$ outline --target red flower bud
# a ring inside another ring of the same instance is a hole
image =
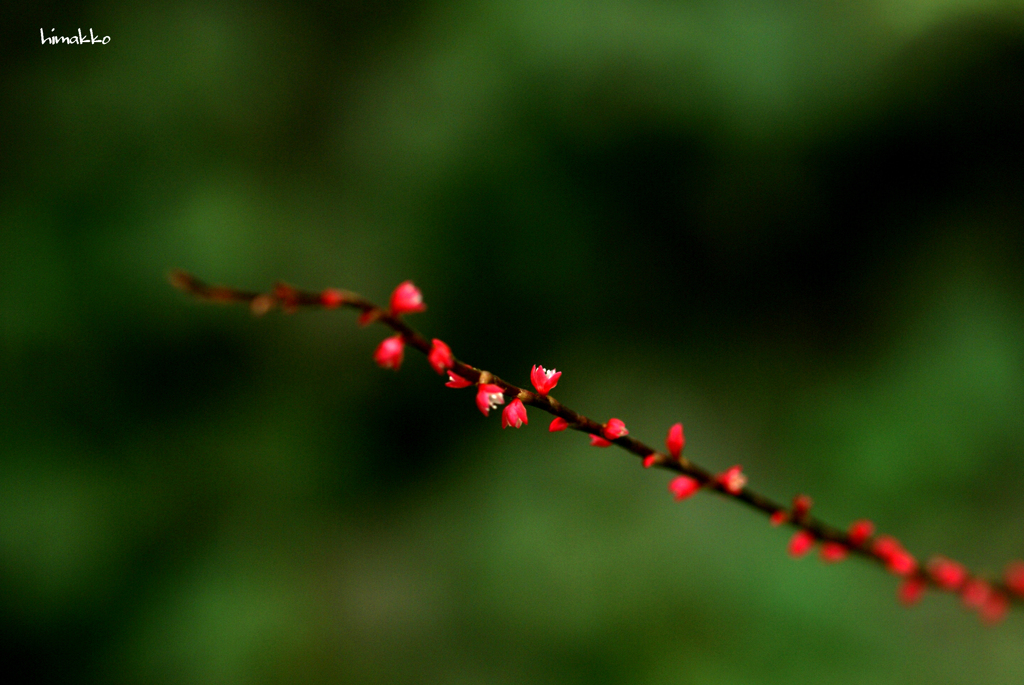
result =
[[[807,515],[813,503],[812,499],[809,496],[801,494],[794,497],[792,505],[792,515],[795,520],[801,520]]]
[[[438,374],[443,375],[445,371],[453,365],[454,359],[450,348],[442,341],[438,339],[433,339],[431,349],[428,355],[428,361]]]
[[[779,526],[788,520],[789,517],[786,511],[782,510],[777,510],[771,514],[770,519],[769,519],[772,526]]]
[[[941,556],[934,556],[928,561],[926,566],[929,574],[936,583],[941,587],[951,590],[956,590],[961,587],[968,575],[967,569],[961,564]]]
[[[597,435],[590,434],[590,445],[597,447],[609,447],[612,443]]]
[[[685,443],[685,438],[683,432],[683,427],[681,423],[676,423],[670,427],[666,440],[666,444],[669,454],[677,460],[680,459]]]
[[[811,549],[815,542],[815,537],[809,530],[798,530],[792,537],[789,542],[788,549],[788,554],[794,558],[799,558],[805,555]]]
[[[840,543],[832,541],[828,541],[822,544],[820,551],[820,555],[822,560],[827,563],[833,563],[841,561],[846,558],[848,551],[847,547]]]
[[[358,317],[357,322],[359,326],[364,327],[380,318],[384,314],[379,308],[372,308],[362,312]]]
[[[740,466],[736,465],[719,474],[716,479],[726,491],[732,494],[739,494],[743,489],[747,482],[747,477],[743,474]]]
[[[993,591],[979,609],[982,621],[988,625],[992,625],[998,623],[1004,619],[1009,607],[1009,600],[1002,592]]]
[[[918,562],[910,553],[901,548],[891,555],[887,562],[887,568],[893,573],[897,575],[904,576],[910,575],[916,571],[918,567]]]
[[[874,533],[874,525],[871,521],[864,519],[853,522],[850,526],[848,532],[851,544],[855,546],[862,546]]]
[[[563,431],[567,429],[569,425],[567,421],[560,417],[556,417],[551,423],[549,427],[549,432],[558,432]]]
[[[320,295],[320,301],[322,306],[329,309],[337,308],[344,302],[344,298],[342,292],[336,289],[324,289]]]
[[[397,371],[402,363],[404,354],[404,341],[401,335],[397,335],[386,338],[382,341],[377,348],[373,356],[376,363],[383,368],[389,368]]]
[[[1024,562],[1020,561],[1012,561],[1006,567],[1004,573],[1004,577],[1007,588],[1012,592],[1019,595],[1024,595]]]
[[[390,301],[390,313],[393,317],[408,313],[415,313],[425,311],[426,307],[422,299],[422,295],[419,289],[413,285],[412,281],[405,281],[395,288],[391,296]]]
[[[961,598],[965,607],[970,608],[981,608],[990,598],[992,590],[988,583],[980,579],[972,578],[965,583],[961,591]]]
[[[657,453],[653,453],[644,457],[643,462],[643,468],[649,468],[660,461],[660,457]]]
[[[526,409],[522,402],[517,398],[504,409],[502,415],[502,428],[504,429],[511,425],[516,428],[520,428],[523,425],[528,423]]]
[[[897,539],[887,535],[877,537],[872,548],[875,555],[886,561],[896,552],[903,548]]]
[[[603,428],[603,435],[608,440],[613,440],[628,434],[629,431],[626,428],[624,422],[616,418],[612,418],[607,422]]]
[[[906,606],[910,606],[917,603],[921,598],[927,586],[926,580],[918,576],[910,576],[901,582],[898,589],[898,598],[901,603]]]
[[[696,480],[688,476],[682,475],[670,481],[668,488],[673,494],[676,500],[680,501],[693,495],[701,488],[701,484]]]
[[[562,373],[554,370],[548,370],[538,365],[534,365],[531,370],[531,382],[540,395],[547,395],[557,384]]]
[[[499,386],[492,384],[483,384],[479,386],[476,398],[476,403],[479,409],[485,416],[489,416],[489,411],[504,403],[504,395],[503,391]]]
[[[897,575],[906,576],[916,572],[918,565],[916,559],[904,549],[899,541],[890,536],[880,536],[875,541],[872,550],[875,555],[885,562],[889,571]]]

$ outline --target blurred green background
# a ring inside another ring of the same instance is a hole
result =
[[[415,353],[397,375],[372,365],[382,328],[357,329],[352,312],[252,317],[244,309],[200,305],[167,286],[167,270],[181,267],[211,281],[264,290],[277,278],[308,288],[348,287],[380,302],[405,278],[422,287],[429,310],[410,321],[470,362],[525,385],[532,363],[564,371],[556,396],[594,418],[622,417],[635,436],[658,445],[671,422],[685,422],[689,456],[712,470],[742,463],[755,487],[780,500],[807,491],[821,516],[840,525],[867,516],[921,557],[941,552],[992,574],[1024,553],[1024,3],[994,0],[462,2],[28,3],[4,6],[0,109],[0,641],[9,672],[30,683],[1018,683],[1024,681],[1024,617],[985,629],[950,596],[930,596],[909,612],[895,603],[895,579],[858,560],[831,567],[785,556],[787,535],[753,512],[708,495],[677,505],[665,490],[668,478],[618,450],[594,450],[576,433],[550,435],[539,412],[522,431],[504,431],[474,408],[471,391],[450,391]],[[39,28],[111,35],[108,46],[39,45]]]

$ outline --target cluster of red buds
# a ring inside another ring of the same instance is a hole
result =
[[[396,333],[382,340],[372,355],[375,362],[383,368],[399,371],[407,344],[423,353],[434,372],[447,377],[446,387],[458,389],[476,386],[475,405],[485,417],[503,404],[501,428],[528,426],[527,404],[554,415],[548,430],[556,433],[570,428],[588,434],[591,446],[606,447],[616,445],[640,457],[643,468],[659,467],[676,473],[667,486],[675,500],[685,500],[701,490],[713,491],[764,512],[773,526],[789,525],[797,529],[788,542],[788,554],[796,559],[805,556],[818,544],[820,559],[828,564],[842,561],[852,553],[876,562],[901,579],[896,596],[905,605],[914,605],[928,588],[959,594],[964,607],[978,611],[982,621],[993,624],[1003,619],[1012,602],[1024,601],[1024,561],[1010,562],[1001,581],[987,580],[970,572],[964,565],[942,556],[934,556],[923,566],[891,535],[875,535],[875,525],[866,519],[856,520],[846,530],[835,528],[811,516],[812,499],[798,494],[787,508],[748,488],[747,478],[739,464],[714,474],[683,457],[685,438],[681,422],[670,426],[662,453],[629,436],[625,423],[617,417],[600,424],[562,405],[551,395],[563,373],[536,364],[529,373],[533,391],[510,384],[491,373],[458,361],[447,344],[437,338],[428,341],[405,323],[401,316],[426,311],[421,291],[409,280],[394,289],[386,311],[352,292],[330,289],[317,293],[303,292],[284,284],[277,284],[271,294],[261,294],[208,285],[183,272],[172,273],[172,284],[205,300],[219,302],[247,302],[254,313],[261,315],[278,305],[287,314],[304,305],[330,309],[347,306],[360,310],[359,325],[380,322]]]

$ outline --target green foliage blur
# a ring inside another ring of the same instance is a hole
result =
[[[422,287],[429,310],[409,321],[468,361],[524,385],[533,363],[564,371],[556,397],[594,418],[621,417],[635,436],[658,445],[673,421],[685,423],[689,456],[712,470],[742,463],[754,487],[781,501],[806,491],[826,521],[870,518],[921,558],[939,552],[994,575],[1024,547],[1024,2],[1004,0],[467,2],[7,3],[0,93],[0,650],[21,683],[251,683],[924,684],[1024,682],[1024,614],[987,629],[948,596],[931,595],[910,611],[895,603],[895,579],[856,559],[834,566],[786,557],[787,533],[753,512],[706,494],[677,505],[665,490],[669,478],[616,449],[596,450],[575,433],[548,434],[540,412],[517,432],[479,415],[469,390],[452,391],[412,352],[398,375],[373,366],[370,355],[385,331],[355,326],[352,312],[251,316],[244,308],[200,305],[168,286],[167,271],[182,267],[209,281],[263,290],[279,279],[305,288],[348,287],[380,302],[405,278]],[[107,45],[43,45],[43,35],[74,35],[78,28],[112,37]]]

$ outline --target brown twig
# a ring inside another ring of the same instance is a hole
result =
[[[990,580],[968,572],[960,564],[935,556],[927,566],[921,566],[890,536],[875,536],[871,533],[854,535],[809,515],[810,500],[802,496],[789,508],[747,487],[731,488],[716,475],[685,458],[671,456],[627,435],[609,441],[645,460],[645,465],[656,466],[693,479],[703,488],[741,502],[768,515],[775,525],[786,524],[803,532],[804,551],[815,542],[824,543],[822,557],[828,559],[827,549],[836,554],[834,562],[849,552],[878,563],[904,579],[899,595],[906,604],[914,603],[924,587],[962,594],[965,604],[972,604],[971,592],[975,592],[973,603],[981,606],[983,618],[990,622],[997,622],[1008,604],[1021,605],[1023,588],[1000,581]],[[288,314],[302,307],[338,308],[343,306],[360,310],[360,323],[378,322],[400,335],[403,341],[426,355],[430,354],[432,344],[397,315],[350,291],[329,289],[319,293],[300,290],[278,282],[271,293],[260,293],[207,284],[184,271],[174,271],[168,276],[172,285],[205,301],[220,303],[247,303],[255,315],[261,315],[278,306]],[[563,405],[553,397],[516,386],[487,371],[453,358],[449,370],[474,384],[494,384],[506,395],[565,420],[572,429],[603,438],[605,426]],[[951,563],[956,569],[951,576],[939,569]],[[795,537],[789,550],[797,557],[796,543]]]

